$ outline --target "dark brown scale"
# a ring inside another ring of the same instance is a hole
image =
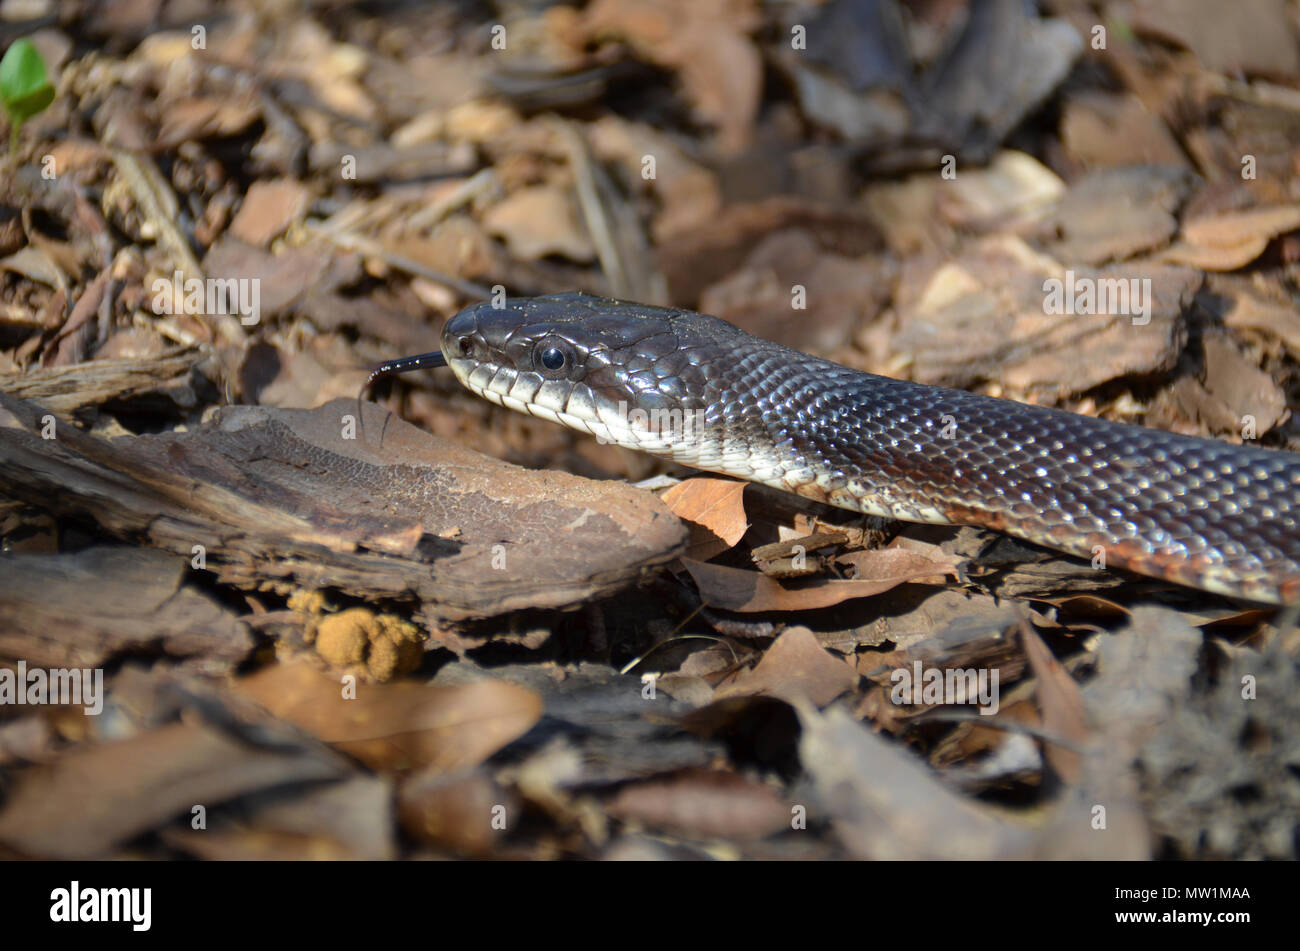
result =
[[[782,474],[772,480],[814,497],[855,485],[854,498],[835,497],[845,508],[891,510],[896,517],[984,526],[1089,559],[1100,545],[1109,564],[1199,588],[1266,602],[1291,603],[1300,599],[1300,456],[1167,433],[964,392],[885,378],[855,371],[751,336],[715,317],[575,294],[469,307],[447,323],[442,350],[462,381],[482,360],[516,373],[534,372],[529,355],[536,342],[549,336],[564,338],[590,362],[565,369],[565,385],[590,387],[616,402],[705,410],[707,426],[700,445],[730,461],[711,468],[744,477],[778,463]],[[472,357],[463,356],[465,340],[473,340]],[[809,484],[806,469],[821,480]]]

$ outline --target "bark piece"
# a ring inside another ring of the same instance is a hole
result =
[[[289,591],[328,585],[355,597],[419,600],[425,618],[486,617],[524,608],[559,608],[613,592],[681,552],[686,529],[653,495],[620,483],[591,481],[559,472],[529,472],[423,433],[371,404],[364,404],[366,427],[355,426],[356,403],[340,399],[311,412],[249,407],[226,407],[198,431],[102,440],[62,423],[51,440],[41,438],[40,410],[0,395],[18,425],[0,426],[0,491],[57,513],[93,518],[107,532],[126,538],[146,537],[155,546],[189,557],[201,545],[208,568],[224,583]]]
[[[95,857],[200,805],[208,809],[229,799],[255,791],[310,781],[339,778],[348,771],[345,762],[313,749],[264,749],[200,724],[175,723],[130,739],[72,751],[47,766],[34,767],[20,775],[0,814],[0,841],[31,857],[68,859]]]
[[[0,555],[0,653],[35,664],[56,667],[94,667],[123,652],[136,652],[154,647],[173,657],[199,657],[210,672],[228,671],[245,658],[254,645],[248,630],[232,613],[201,593],[181,585],[187,557],[146,548],[114,548],[103,546],[67,554]]]

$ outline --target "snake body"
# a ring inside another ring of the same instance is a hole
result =
[[[748,479],[857,512],[915,522],[982,526],[1068,553],[1188,586],[1271,604],[1300,602],[1300,455],[1184,436],[946,388],[885,378],[835,364],[748,334],[716,317],[576,294],[472,305],[446,322],[441,353],[465,387],[493,402],[694,467]]]

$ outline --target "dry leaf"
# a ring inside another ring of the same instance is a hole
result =
[[[1285,0],[1235,0],[1229,7],[1220,0],[1144,0],[1131,6],[1132,25],[1135,30],[1177,43],[1191,50],[1208,69],[1230,75],[1246,72],[1294,76],[1300,69],[1300,51],[1297,47],[1293,24]]]
[[[530,729],[541,716],[543,703],[535,693],[519,686],[489,679],[462,686],[444,687],[412,683],[354,684],[355,699],[344,699],[344,685],[304,664],[276,665],[235,682],[234,688],[272,713],[377,769],[406,769],[422,766],[441,771],[451,771],[476,765]]]
[[[866,550],[841,554],[834,558],[835,563],[851,565],[855,570],[853,581],[883,581],[910,580],[928,584],[942,584],[945,576],[957,576],[966,559],[958,555],[946,553],[934,545],[924,549],[892,546],[888,548]],[[928,567],[932,570],[930,575],[917,574]]]
[[[272,860],[276,861],[341,860],[390,861],[396,857],[392,781],[384,777],[356,775],[339,782],[314,786],[295,796],[275,796],[242,804],[238,823],[219,822],[206,829],[168,827],[160,831],[164,842],[204,859],[226,861]]]
[[[733,546],[742,538],[748,526],[743,504],[744,482],[711,477],[696,477],[679,483],[661,494],[660,498],[688,527],[690,534],[686,555],[692,559],[706,561]]]
[[[808,627],[796,626],[783,632],[765,653],[757,666],[716,691],[717,698],[741,695],[763,694],[791,701],[801,696],[820,708],[857,684],[858,676],[846,662],[834,656],[821,646],[813,632]]]
[[[274,181],[260,181],[252,183],[229,228],[233,236],[255,247],[267,247],[273,238],[287,230],[289,226],[300,220],[310,202],[311,194],[301,183],[288,179]]]
[[[239,795],[316,780],[340,778],[346,773],[346,763],[319,749],[261,748],[201,724],[173,723],[126,740],[73,750],[51,763],[24,771],[15,781],[0,815],[0,840],[32,857],[72,859],[99,856],[115,845],[156,828],[200,803],[210,808]]]
[[[730,773],[689,770],[670,778],[655,780],[624,786],[606,806],[608,813],[615,818],[630,820],[685,836],[737,839],[760,838],[790,826],[792,807],[770,786]]]
[[[936,574],[937,564],[928,560],[908,565],[885,577],[860,581],[820,580],[794,588],[788,588],[771,578],[757,572],[683,559],[683,563],[699,588],[701,597],[711,606],[738,612],[788,611],[811,610],[831,606],[846,600],[879,594],[905,582],[932,577]]]
[[[1082,747],[1088,743],[1091,733],[1079,687],[1065,667],[1055,658],[1039,636],[1026,621],[1020,625],[1022,646],[1037,680],[1037,696],[1044,728],[1051,734]],[[1076,783],[1080,776],[1079,753],[1057,744],[1047,743],[1045,755],[1057,773],[1068,783]]]
[[[1300,228],[1300,205],[1294,204],[1206,215],[1183,223],[1180,241],[1158,255],[1156,259],[1162,262],[1200,268],[1209,271],[1233,271],[1245,266],[1260,256],[1273,238]]]
[[[749,141],[762,94],[762,59],[746,32],[758,25],[759,17],[751,0],[726,0],[720,3],[698,3],[691,0],[598,0],[585,10],[585,28],[594,39],[614,34],[623,36],[640,54],[663,67],[677,72],[685,93],[691,98],[701,119],[719,126],[720,149],[734,153]]]
[[[412,837],[435,846],[449,848],[463,855],[486,856],[503,837],[502,829],[493,825],[499,809],[504,807],[505,828],[511,828],[517,819],[520,806],[514,791],[501,788],[487,773],[478,769],[449,776],[437,771],[413,776],[402,785],[398,801],[398,813],[402,826]]]
[[[572,190],[558,185],[540,185],[520,189],[493,206],[483,217],[482,224],[488,232],[503,239],[516,258],[531,261],[555,254],[580,263],[591,262],[595,257],[595,249],[580,216]]]
[[[985,805],[952,791],[934,772],[900,746],[872,733],[839,708],[833,707],[823,715],[801,704],[798,709],[803,729],[799,756],[824,802],[838,835],[855,858],[870,860],[891,859],[984,859],[1023,856],[1034,841],[1031,827],[1007,820]]]

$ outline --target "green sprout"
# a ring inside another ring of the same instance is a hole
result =
[[[0,61],[0,104],[8,115],[11,128],[9,154],[15,153],[20,128],[25,121],[43,111],[54,99],[55,91],[48,79],[45,63],[34,45],[26,38],[13,42]]]

